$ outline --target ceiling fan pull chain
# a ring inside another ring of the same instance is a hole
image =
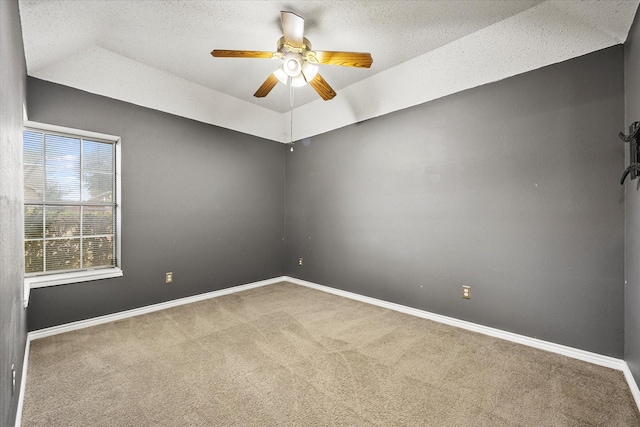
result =
[[[293,77],[289,77],[288,81],[289,91],[290,89],[289,98],[290,109],[293,109],[294,99]]]
[[[291,147],[290,151],[293,152],[294,145],[293,138],[293,116],[294,94],[294,88],[292,84],[292,77],[289,77],[289,86],[290,94],[289,98],[290,104],[290,141]]]

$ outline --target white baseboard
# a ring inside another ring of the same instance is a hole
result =
[[[204,300],[285,281],[289,278],[282,276],[270,279],[237,286],[229,288],[174,300],[112,314],[56,326],[33,331],[28,333],[26,343],[22,374],[21,386],[18,403],[15,427],[20,427],[22,415],[28,365],[28,360],[30,348],[30,342],[37,339],[111,322],[157,311]]]
[[[624,360],[598,354],[497,329],[454,318],[433,313],[361,295],[287,276],[282,276],[274,278],[166,302],[85,320],[33,331],[28,334],[20,397],[16,427],[20,426],[19,422],[21,416],[23,395],[26,382],[27,363],[29,346],[30,341],[36,339],[84,328],[127,318],[234,293],[284,281],[385,308],[494,337],[573,358],[623,372],[637,406],[640,411],[640,391],[628,366]]]
[[[88,327],[94,326],[119,320],[153,312],[200,301],[225,295],[285,281],[288,279],[284,276],[251,283],[183,298],[111,314],[65,324],[33,331],[29,333],[30,340],[33,340]]]
[[[625,364],[623,371],[627,382],[630,388],[630,390],[633,396],[637,406],[640,412],[640,390],[636,382],[634,377],[627,364]]]
[[[555,353],[601,366],[618,370],[623,372],[637,406],[640,411],[640,392],[633,376],[627,364],[624,360],[611,357],[529,337],[485,326],[462,320],[425,311],[341,290],[286,276],[286,281],[303,286],[385,308],[472,331],[535,348]]]
[[[287,278],[287,281],[297,284],[381,307],[446,324],[479,333],[560,354],[577,359],[614,369],[621,370],[626,364],[623,360],[590,352],[521,335],[438,314],[433,313],[418,309],[341,290],[294,278]]]
[[[28,335],[27,338],[24,353],[22,372],[21,376],[20,389],[16,414],[15,427],[21,427],[21,422],[26,383],[28,365],[28,361],[30,348],[30,340]]]

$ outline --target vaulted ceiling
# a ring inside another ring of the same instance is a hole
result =
[[[301,139],[585,54],[625,42],[640,0],[564,0],[324,1],[215,1],[19,0],[28,74],[34,77],[280,142]],[[278,59],[213,58],[210,53],[214,48],[274,51],[281,33],[280,10],[293,11],[305,18],[305,36],[317,50],[371,52],[374,61],[370,70],[321,64],[321,74],[339,94],[331,101],[322,101],[310,86],[294,89],[293,132],[291,136],[290,95],[287,87],[279,83],[266,98],[253,98],[253,93],[280,64]]]

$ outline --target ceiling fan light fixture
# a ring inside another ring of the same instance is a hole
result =
[[[295,76],[289,76],[285,71],[284,65],[278,69],[273,72],[273,74],[277,79],[281,83],[285,85],[291,84],[291,86],[296,87],[301,87],[307,84],[307,81],[301,73]]]
[[[307,82],[304,77],[300,74],[294,77],[291,77],[291,85],[294,87],[301,87],[307,84]]]
[[[285,72],[282,66],[272,73],[277,78],[279,82],[285,85],[289,84],[288,83],[288,76]]]
[[[316,65],[305,61],[302,65],[302,73],[306,82],[308,82],[314,79],[318,73],[319,67]]]
[[[299,75],[302,69],[302,65],[300,59],[294,54],[287,54],[284,59],[283,69],[286,74],[290,77],[295,77]]]

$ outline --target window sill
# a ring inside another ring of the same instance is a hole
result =
[[[119,268],[107,268],[103,269],[91,270],[84,271],[36,276],[24,278],[24,307],[28,307],[30,289],[76,283],[103,279],[119,277],[123,276],[123,271]]]

